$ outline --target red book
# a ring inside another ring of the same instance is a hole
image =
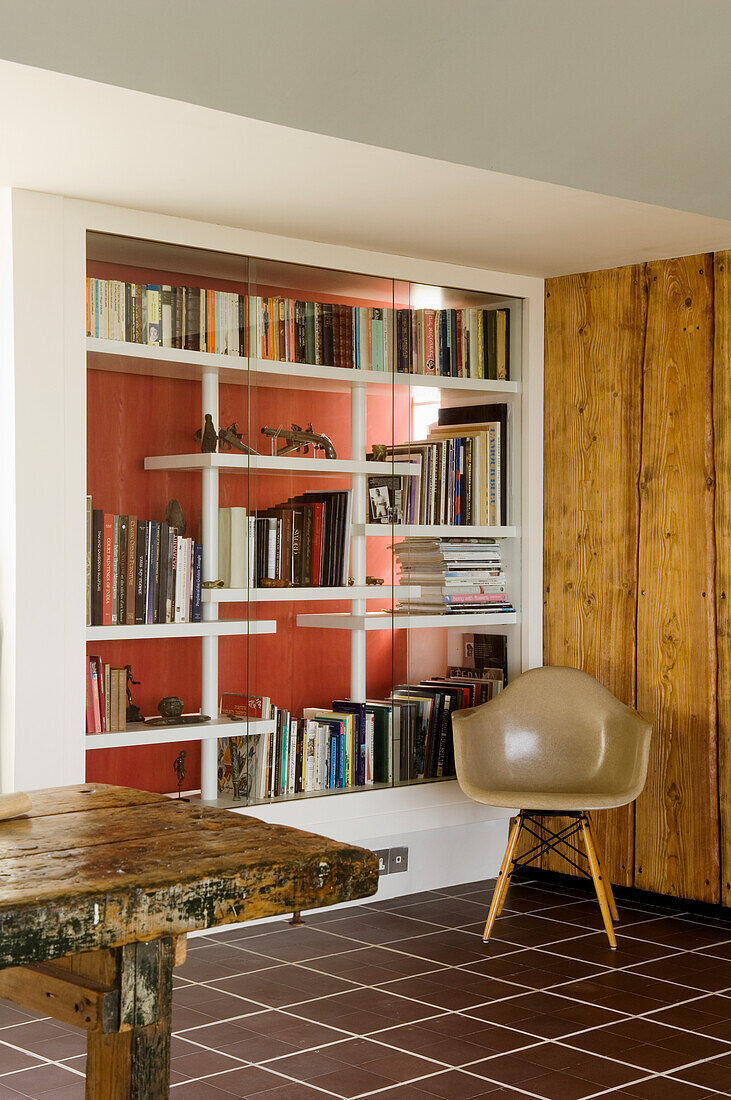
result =
[[[268,718],[270,713],[270,699],[266,697],[250,696],[234,693],[223,693],[221,697],[221,714],[236,718],[243,719],[249,718],[254,719]]]
[[[311,586],[320,586],[322,573],[322,543],[324,506],[323,502],[313,502],[312,525],[311,581]]]
[[[112,574],[113,564],[113,546],[114,518],[113,514],[104,513],[103,523],[102,572],[103,581],[102,592],[102,625],[112,625],[112,592],[113,578]]]
[[[462,340],[463,314],[463,310],[456,310],[456,351],[457,377],[464,377],[464,370]]]
[[[87,657],[86,698],[86,730],[87,734],[92,734],[98,732],[96,722],[96,714],[98,711],[98,697],[96,701],[96,710],[94,705],[95,679],[95,671],[92,673],[92,659]]]
[[[435,358],[435,309],[424,309],[424,336],[425,358],[425,372],[428,376],[436,374]]]

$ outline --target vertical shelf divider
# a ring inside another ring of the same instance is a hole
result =
[[[351,392],[351,458],[356,461],[365,461],[366,451],[367,393],[365,385],[353,385]],[[366,630],[352,630],[351,635],[351,679],[350,696],[353,701],[364,702],[366,697]],[[355,586],[364,586],[366,581],[366,534],[356,534],[351,537],[350,552],[350,569]],[[351,514],[355,522],[360,524],[366,516],[366,498],[367,474],[357,474],[352,477]],[[366,600],[354,598],[351,602],[351,614],[364,616],[366,609]]]
[[[202,479],[201,494],[202,526],[202,581],[213,581],[218,579],[218,539],[219,473],[218,469],[202,469],[201,474]],[[203,713],[217,719],[219,690],[218,681],[219,638],[215,636],[202,637],[201,688],[201,705]],[[214,739],[201,742],[201,796],[203,800],[214,800],[217,796],[218,742]],[[216,370],[203,372],[201,383],[201,427],[204,422],[206,412],[211,414],[215,426],[219,423],[219,385],[218,374]],[[213,600],[202,605],[202,619],[210,621],[218,618],[218,601]]]

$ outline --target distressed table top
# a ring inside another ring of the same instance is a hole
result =
[[[324,906],[374,894],[378,883],[378,863],[372,852],[289,827],[267,824],[255,818],[170,799],[151,793],[97,783],[30,792],[34,809],[26,816],[0,822],[0,966],[40,961],[74,953],[180,934],[203,928]]]

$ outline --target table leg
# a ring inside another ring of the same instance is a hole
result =
[[[173,943],[171,937],[146,943],[131,944],[115,950],[117,962],[116,982],[120,991],[120,1031],[112,1033],[90,1032],[88,1037],[86,1083],[86,1100],[167,1100],[169,1094],[173,956]]]

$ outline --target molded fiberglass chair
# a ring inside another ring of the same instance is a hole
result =
[[[575,869],[585,870],[572,856],[587,858],[610,945],[617,948],[613,922],[619,919],[610,882],[602,874],[602,863],[588,811],[618,807],[634,801],[643,789],[646,778],[652,725],[635,711],[620,702],[592,677],[578,670],[564,667],[542,667],[525,672],[491,701],[453,714],[456,771],[460,787],[469,798],[486,805],[522,808],[513,823],[489,911],[483,938],[486,942],[501,911],[515,866],[530,864],[546,851],[557,850]],[[520,856],[515,855],[520,837],[525,830],[536,842]],[[559,816],[571,819],[556,831],[548,827],[545,819]],[[583,837],[587,857],[571,840],[579,834]]]

